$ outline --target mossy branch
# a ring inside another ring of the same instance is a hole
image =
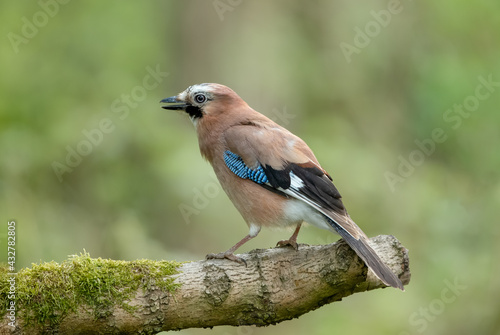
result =
[[[22,269],[16,276],[15,302],[16,310],[15,328],[10,325],[8,272],[4,269],[0,273],[0,313],[1,317],[0,334],[33,334],[48,333],[71,334],[153,334],[161,331],[222,325],[250,325],[265,326],[298,317],[303,314],[354,293],[385,287],[367,268],[345,242],[339,241],[330,245],[314,246],[300,245],[298,252],[290,248],[257,250],[241,255],[247,262],[247,266],[224,260],[197,261],[183,264],[164,261],[158,262],[145,260],[130,262],[93,259],[86,253],[73,257],[59,265],[53,262],[35,265],[30,269]],[[381,257],[406,285],[410,279],[408,252],[394,236],[379,236],[371,239],[372,246]]]

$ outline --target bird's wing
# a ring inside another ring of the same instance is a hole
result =
[[[305,142],[285,129],[276,125],[269,126],[256,123],[249,123],[244,125],[233,126],[224,133],[225,140],[228,148],[224,153],[224,160],[228,168],[239,177],[251,180],[271,191],[277,192],[300,200],[308,204],[324,215],[327,222],[351,247],[360,257],[385,284],[404,290],[403,285],[399,279],[382,261],[368,243],[368,238],[364,233],[349,216],[341,200],[341,195],[334,185],[330,176],[321,167]]]
[[[264,187],[287,195],[305,202],[329,218],[339,226],[333,228],[343,230],[356,239],[366,236],[361,230],[350,218],[342,202],[340,193],[325,170],[321,168],[314,155],[305,142],[285,129],[276,125],[271,127],[257,124],[248,124],[230,127],[224,134],[228,150],[224,153],[226,165],[236,174],[242,178],[246,178],[258,183]]]

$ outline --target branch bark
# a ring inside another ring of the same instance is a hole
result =
[[[386,287],[369,270],[344,241],[340,240],[334,244],[317,246],[300,245],[298,251],[288,248],[258,249],[246,254],[239,255],[247,261],[247,267],[227,260],[208,260],[186,263],[181,266],[175,280],[181,286],[171,293],[154,286],[148,288],[140,287],[133,295],[128,304],[136,308],[132,312],[115,305],[108,314],[96,318],[89,306],[80,306],[78,311],[66,315],[58,325],[47,325],[23,326],[23,311],[18,311],[15,328],[8,325],[9,320],[4,316],[0,325],[0,334],[33,334],[48,333],[71,334],[133,334],[140,333],[153,334],[161,331],[227,325],[237,326],[244,325],[264,326],[292,319],[327,304],[356,293]],[[382,235],[370,239],[371,245],[384,261],[399,277],[406,286],[410,280],[408,250],[393,236]]]

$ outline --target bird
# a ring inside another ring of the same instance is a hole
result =
[[[342,202],[342,198],[331,177],[321,166],[313,152],[303,140],[267,117],[251,108],[236,92],[224,85],[213,83],[203,83],[190,86],[181,93],[161,100],[162,108],[184,112],[189,116],[196,130],[201,155],[211,164],[222,187],[249,227],[249,233],[232,247],[224,252],[207,255],[207,259],[227,259],[240,263],[247,263],[233,253],[245,243],[257,236],[262,227],[296,227],[290,239],[278,241],[278,246],[290,246],[298,250],[297,237],[303,221],[341,236],[372,271],[385,285],[404,290],[403,284],[369,245],[367,236],[351,218]]]

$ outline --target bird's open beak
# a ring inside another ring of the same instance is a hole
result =
[[[166,103],[167,105],[162,106],[162,108],[172,110],[185,110],[187,106],[187,104],[183,101],[178,99],[177,96],[173,96],[164,99],[159,102],[162,103]]]

